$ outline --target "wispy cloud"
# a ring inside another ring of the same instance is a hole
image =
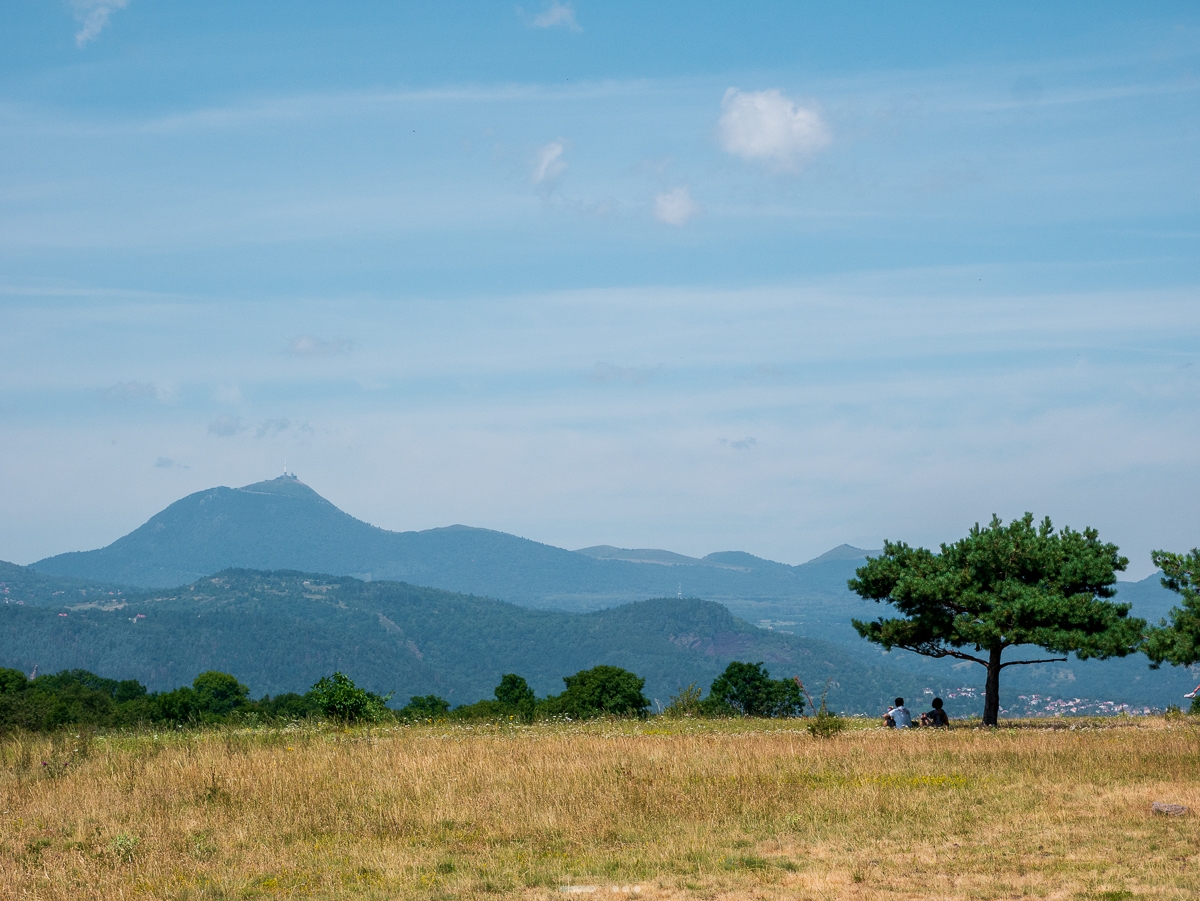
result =
[[[354,342],[348,339],[340,339],[324,340],[308,335],[304,335],[294,338],[289,344],[287,352],[297,356],[332,356],[350,354],[354,349]]]
[[[153,465],[157,468],[164,469],[174,468],[187,469],[191,467],[164,456],[158,456]]]
[[[112,12],[125,8],[128,4],[128,0],[72,0],[72,6],[76,20],[81,28],[76,34],[76,45],[81,48],[98,36],[107,25]]]
[[[172,401],[176,394],[176,387],[169,385],[157,385],[150,383],[132,381],[118,383],[98,390],[97,394],[101,400],[112,403],[118,403],[154,399],[164,402]]]
[[[582,31],[575,17],[575,12],[571,3],[561,3],[557,0],[553,0],[548,7],[529,21],[529,27],[542,29],[563,28],[576,32]]]
[[[157,389],[154,384],[132,381],[115,384],[99,390],[98,394],[101,399],[110,402],[123,402],[153,398],[157,396]]]
[[[701,207],[692,199],[689,190],[686,186],[681,186],[668,191],[660,192],[655,196],[654,215],[660,221],[675,226],[681,226],[701,212]]]
[[[243,399],[239,386],[235,383],[224,383],[217,386],[214,392],[214,398],[217,402],[231,404],[241,403]]]
[[[263,421],[258,427],[255,436],[256,438],[260,439],[277,435],[289,428],[291,424],[287,418],[278,418]]]
[[[717,134],[722,150],[748,161],[764,161],[783,169],[794,169],[831,142],[830,132],[817,108],[800,106],[777,89],[754,92],[743,92],[731,86],[722,98],[722,113],[718,121]]]
[[[601,383],[645,384],[660,367],[647,368],[627,367],[621,367],[602,362],[597,362],[589,375],[589,380]]]
[[[560,139],[546,145],[539,149],[535,157],[532,178],[533,183],[551,183],[564,173],[569,165],[562,159],[565,149],[565,143]]]
[[[231,437],[243,431],[245,428],[240,417],[226,414],[218,417],[209,424],[207,433],[220,437]]]

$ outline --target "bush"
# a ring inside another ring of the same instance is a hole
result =
[[[264,716],[277,719],[298,720],[318,715],[321,711],[313,698],[309,695],[302,695],[291,692],[280,694],[274,697],[266,696],[257,703],[257,708]]]
[[[564,715],[574,719],[588,719],[605,715],[645,717],[650,703],[641,692],[646,680],[620,667],[602,665],[562,678],[567,688],[562,694],[548,698],[540,707],[540,711],[553,715]]]
[[[347,723],[360,721],[378,722],[390,714],[386,707],[386,702],[390,696],[383,697],[360,688],[347,676],[339,671],[317,681],[308,692],[308,697],[319,712],[332,719]]]
[[[399,718],[411,721],[437,720],[446,718],[450,708],[449,702],[433,694],[424,696],[413,696],[405,706],[399,710],[397,714]]]
[[[206,721],[221,719],[249,704],[249,689],[230,674],[214,671],[207,671],[197,676],[193,683],[195,701],[200,717]]]
[[[494,690],[494,697],[503,705],[517,708],[532,705],[535,700],[535,695],[525,679],[517,674],[510,673],[503,675],[500,682]]]
[[[459,706],[449,714],[452,719],[469,721],[476,720],[504,721],[518,719],[524,722],[532,722],[538,702],[533,691],[523,677],[512,673],[503,675],[500,682],[494,690],[494,699],[483,699],[472,704]]]
[[[830,738],[838,734],[846,728],[846,723],[844,719],[827,708],[826,699],[828,688],[828,683],[825,690],[822,694],[820,706],[814,717],[806,724],[806,728],[810,735],[819,738]]]
[[[671,697],[668,705],[663,712],[664,717],[679,718],[703,716],[705,712],[701,689],[693,682],[683,689],[677,694]]]
[[[707,712],[718,715],[723,713],[747,716],[773,717],[792,717],[802,715],[805,704],[799,685],[795,680],[771,680],[762,662],[750,663],[733,661],[712,684],[709,696],[704,703]]]

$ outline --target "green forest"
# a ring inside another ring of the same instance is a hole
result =
[[[645,693],[657,710],[690,683],[709,685],[732,660],[762,660],[773,671],[817,685],[831,678],[830,705],[845,710],[874,709],[897,693],[918,693],[927,683],[887,664],[879,653],[872,662],[839,645],[768,631],[739,620],[720,604],[695,599],[663,598],[582,614],[529,609],[494,600],[395,583],[297,573],[229,570],[172,591],[131,594],[114,587],[62,586],[21,566],[0,572],[10,593],[25,602],[0,605],[0,664],[27,673],[82,669],[120,680],[138,680],[151,691],[169,691],[210,670],[235,674],[256,696],[303,693],[321,677],[340,670],[379,696],[438,695],[456,706],[488,698],[503,673],[520,672],[541,697],[558,692],[563,675],[609,664],[637,673],[646,680]]]
[[[362,688],[341,671],[320,678],[305,693],[289,693],[252,699],[249,688],[230,674],[214,671],[201,672],[190,685],[152,694],[137,680],[115,680],[78,669],[29,678],[19,670],[0,668],[0,734],[14,730],[49,731],[65,727],[128,728],[151,726],[191,727],[224,724],[247,725],[313,719],[341,722],[511,721],[530,722],[546,719],[586,720],[605,716],[645,718],[651,712],[642,677],[620,667],[601,665],[563,677],[564,688],[560,693],[539,698],[520,674],[504,673],[490,698],[453,708],[448,701],[434,694],[412,696],[399,708],[388,707],[389,698]],[[708,696],[702,698],[694,685],[686,687],[663,712],[668,715],[717,717],[748,716],[772,718],[800,716],[806,704],[798,679],[772,679],[763,664],[734,661],[713,681]]]

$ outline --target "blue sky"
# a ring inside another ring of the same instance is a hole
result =
[[[1200,545],[1194,512],[1200,502],[1199,250],[1200,13],[1193,4],[1009,4],[1000,10],[860,4],[165,3],[160,0],[13,1],[0,11],[0,559],[20,561],[109,543],[181,495],[217,484],[240,485],[290,469],[349,513],[390,529],[420,529],[462,521],[572,548],[601,543],[701,553],[735,548],[796,564],[840,543],[952,541],[978,520],[1030,511],[1073,526],[1095,525],[1131,557],[1131,576],[1150,573],[1149,550]]]

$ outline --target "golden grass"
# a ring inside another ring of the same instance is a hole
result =
[[[681,721],[516,727],[429,726],[347,731],[311,728],[78,738],[21,737],[0,744],[0,899],[157,898],[174,899],[562,897],[561,886],[597,886],[597,897],[688,898],[1172,898],[1200,898],[1200,817],[1153,817],[1151,801],[1178,802],[1200,810],[1200,727],[1189,721],[1119,719],[1070,725],[1064,721],[1007,729],[914,730],[908,734],[861,726],[828,741],[812,738],[798,725]]]

